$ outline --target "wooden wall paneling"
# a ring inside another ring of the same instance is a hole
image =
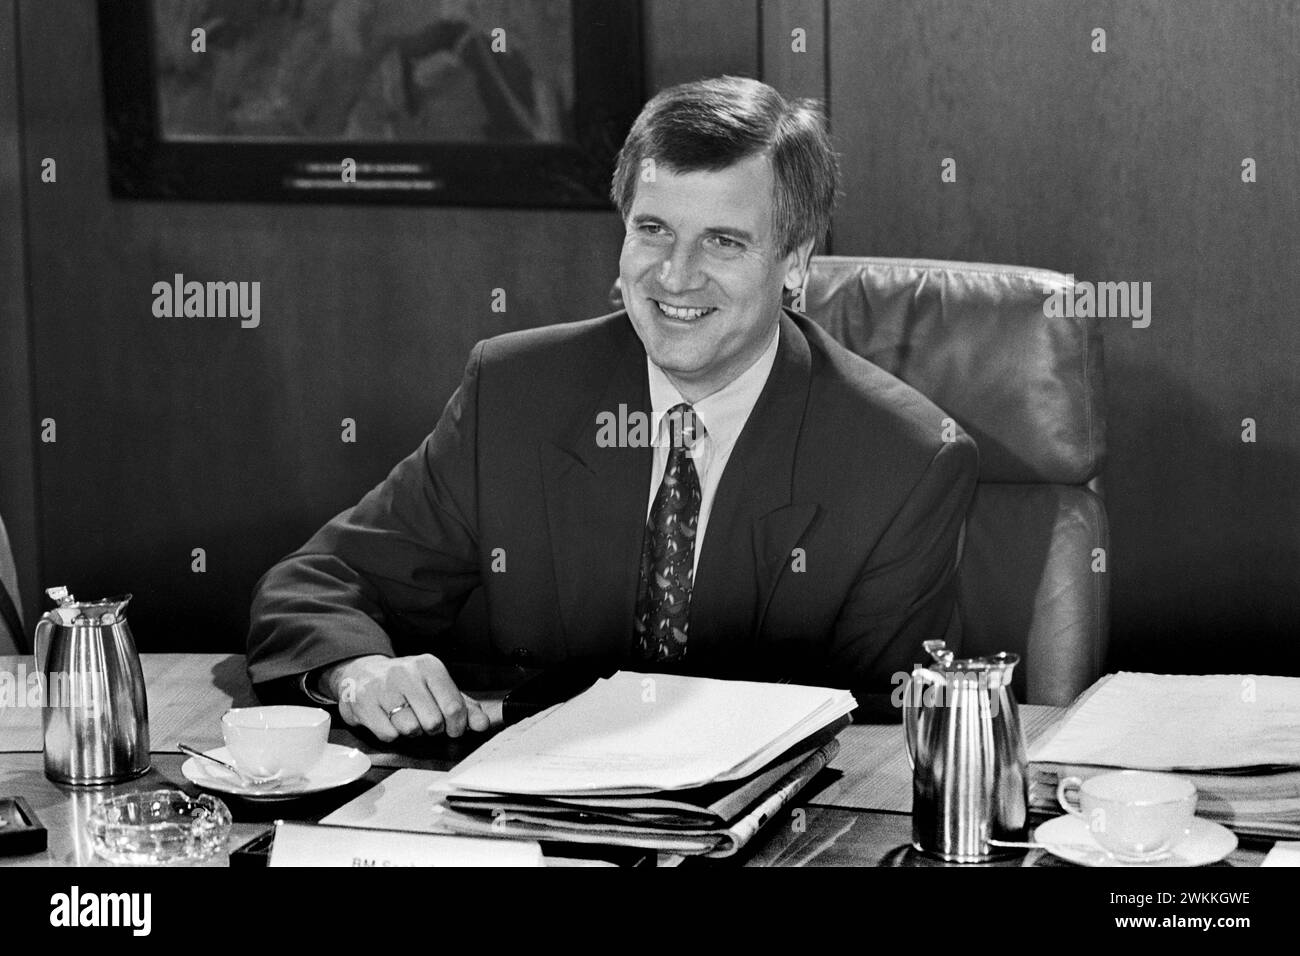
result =
[[[1152,325],[1139,330],[1123,319],[1104,321],[1111,447],[1106,476],[1112,527],[1113,665],[1134,668],[1300,670],[1295,634],[1300,616],[1300,452],[1297,302],[1300,298],[1300,149],[1299,6],[1222,2],[1083,4],[1054,0],[1007,0],[993,4],[830,0],[830,90],[835,131],[848,152],[846,194],[835,223],[836,252],[1018,263],[1054,268],[1089,281],[1152,282]],[[1258,181],[1247,185],[1240,177],[1245,156],[1258,161]],[[956,159],[957,182],[940,182],[940,162]],[[1245,418],[1259,422],[1256,443],[1240,440]],[[1106,29],[1107,52],[1092,52],[1095,28]]]
[[[39,164],[24,169],[22,151],[23,134],[20,109],[17,28],[17,9],[14,0],[0,0],[0,239],[0,410],[0,505],[15,559],[24,623],[30,630],[41,608],[38,539],[38,504],[33,443],[36,437],[31,396],[31,360],[29,340],[25,191],[29,187],[28,176],[40,170]],[[6,653],[4,642],[0,642],[0,653]]]

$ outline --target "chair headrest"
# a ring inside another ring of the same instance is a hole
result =
[[[1024,267],[927,260],[814,256],[805,292],[806,313],[846,347],[913,386],[947,412],[975,439],[981,452],[981,481],[1083,484],[1100,472],[1106,446],[1102,342],[1096,320],[1045,316],[1045,302],[1052,291],[1071,293],[1072,278],[1054,271]]]

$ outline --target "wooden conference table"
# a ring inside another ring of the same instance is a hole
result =
[[[116,787],[76,788],[55,784],[44,776],[40,708],[0,707],[0,796],[23,796],[49,832],[45,853],[0,858],[0,865],[103,865],[92,853],[83,828],[91,808],[110,794],[172,786],[195,794],[198,789],[181,775],[180,741],[203,750],[221,746],[220,717],[229,707],[256,704],[241,655],[185,654],[143,654],[142,661],[149,701],[153,769],[142,777]],[[773,821],[742,854],[728,861],[705,861],[710,866],[946,866],[911,849],[911,779],[900,726],[855,724],[841,733],[841,750],[833,764],[813,782],[784,817]],[[256,803],[223,796],[235,819],[228,846],[233,850],[263,831],[276,819],[316,821],[381,782],[400,767],[448,770],[474,747],[467,739],[422,738],[382,747],[337,725],[329,736],[333,743],[356,747],[370,756],[372,767],[363,778],[348,786],[287,802]],[[1031,742],[1060,719],[1064,708],[1023,705],[1021,711],[1026,735]],[[1235,866],[1258,866],[1271,843],[1243,841],[1224,863]],[[1072,866],[1038,849],[989,866]],[[0,670],[13,675],[31,672],[31,658],[0,657]],[[223,855],[213,865],[225,865],[229,860]]]

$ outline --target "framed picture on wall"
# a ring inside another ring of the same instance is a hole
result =
[[[299,202],[377,202],[411,204],[608,208],[607,188],[617,150],[643,102],[640,0],[100,0],[98,6],[111,192],[119,198]]]

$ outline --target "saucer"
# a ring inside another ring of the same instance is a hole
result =
[[[1064,815],[1051,820],[1037,827],[1033,836],[1034,841],[1056,856],[1079,865],[1098,867],[1178,867],[1201,866],[1220,861],[1237,847],[1237,836],[1229,830],[1215,822],[1193,817],[1188,836],[1174,848],[1170,855],[1150,862],[1124,862],[1111,857],[1096,841],[1085,820],[1072,815]]]
[[[180,772],[191,782],[206,789],[255,801],[271,801],[286,800],[343,786],[362,777],[372,767],[369,757],[354,748],[327,743],[321,759],[303,775],[292,778],[274,787],[250,787],[239,781],[235,775],[207,762],[191,757],[184,762]],[[207,755],[228,762],[233,762],[228,750],[225,746],[205,751]]]

